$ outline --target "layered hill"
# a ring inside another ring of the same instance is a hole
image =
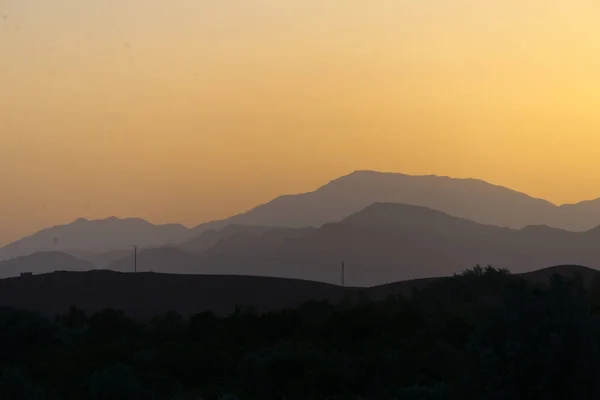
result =
[[[377,202],[395,203],[422,206],[481,223],[517,228],[533,225],[544,224],[553,225],[557,219],[558,207],[547,201],[534,198],[507,188],[490,184],[481,180],[452,178],[432,175],[418,176],[370,171],[358,171],[334,180],[312,192],[294,195],[284,195],[244,213],[227,219],[198,226],[196,232],[222,227],[229,224],[298,227],[317,227],[330,222],[336,222]],[[576,221],[564,221],[568,229],[583,230],[591,228],[589,219],[581,217]],[[600,225],[600,201],[596,219]]]
[[[320,227],[325,224],[339,221],[375,203],[392,203],[421,206],[484,224],[521,229],[527,226],[548,226],[566,230],[583,232],[600,225],[600,199],[568,205],[557,206],[547,201],[529,196],[510,189],[474,179],[459,179],[432,175],[420,176],[369,171],[358,171],[332,181],[314,191],[302,194],[281,196],[267,203],[227,219],[203,224],[190,230],[180,224],[154,225],[140,219],[123,219],[111,218],[93,221],[80,219],[70,224],[48,228],[12,243],[0,249],[0,260],[27,255],[41,251],[61,251],[83,257],[98,266],[105,266],[115,259],[103,253],[130,249],[134,245],[153,247],[180,245],[184,251],[199,254],[213,246],[222,239],[233,234],[255,234],[272,227]]]
[[[422,207],[397,204],[377,203],[336,223],[327,224],[319,228],[304,228],[279,230],[251,236],[237,236],[222,240],[212,248],[200,255],[197,269],[189,272],[204,273],[249,274],[314,280],[333,283],[340,283],[340,263],[345,260],[346,282],[356,286],[372,286],[395,281],[449,275],[477,264],[508,268],[515,272],[525,272],[551,265],[566,264],[580,264],[600,267],[600,252],[596,244],[600,241],[600,229],[574,233],[545,226],[533,226],[518,230],[481,224]]]
[[[274,227],[252,226],[239,225],[231,224],[233,225],[228,225],[221,229],[210,229],[202,233],[198,236],[181,244],[177,247],[187,252],[194,254],[200,254],[208,250],[216,245],[221,241],[232,237],[238,235],[242,237],[247,236],[261,235],[265,232],[283,228]]]
[[[423,207],[399,204],[376,203],[338,222],[326,224],[319,228],[286,228],[268,229],[257,227],[233,227],[222,232],[207,233],[184,248],[170,246],[153,248],[140,251],[137,258],[137,271],[185,274],[224,274],[265,276],[311,280],[337,284],[341,281],[341,262],[345,261],[345,279],[348,285],[371,286],[397,281],[451,275],[477,264],[507,268],[517,273],[530,271],[550,265],[579,264],[600,267],[600,252],[596,244],[600,241],[600,228],[582,232],[571,232],[540,225],[517,230],[478,223]],[[20,272],[48,272],[67,269],[52,260],[46,262],[44,254],[33,257],[13,260],[10,268],[3,268],[4,263],[0,263],[0,276],[16,276]],[[121,257],[103,267],[109,270],[127,272],[134,270],[133,252],[117,253]],[[99,267],[81,259],[76,269],[93,269]]]
[[[0,249],[0,260],[29,255],[38,252],[52,251],[69,252],[80,255],[84,252],[97,254],[111,251],[131,249],[133,245],[148,247],[161,246],[171,243],[175,244],[187,239],[190,233],[187,228],[180,224],[154,225],[139,218],[121,219],[115,217],[99,220],[79,219],[69,224],[48,228],[9,244]]]

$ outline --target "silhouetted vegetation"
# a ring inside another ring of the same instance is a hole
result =
[[[259,314],[250,309],[237,311],[225,318],[202,312],[187,319],[174,312],[158,316],[149,322],[136,321],[111,308],[88,317],[74,306],[68,313],[52,320],[35,313],[10,309],[0,309],[0,399],[182,399],[494,399],[591,399],[600,396],[600,282],[596,279],[588,289],[579,279],[568,279],[555,275],[547,285],[530,283],[503,270],[477,267],[454,277],[437,281],[407,297],[398,296],[375,302],[363,297],[333,305],[326,302],[309,302],[296,309]]]

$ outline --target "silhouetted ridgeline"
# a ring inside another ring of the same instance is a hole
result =
[[[176,304],[155,283],[157,277],[173,290],[181,284],[180,300],[194,301],[194,295],[221,301],[226,296],[218,291],[226,289],[238,300],[258,295],[257,301],[273,310],[262,314],[243,307],[223,317],[207,312],[184,316],[172,311],[141,322],[111,308],[92,315],[75,308],[53,319],[29,312],[0,307],[0,399],[140,399],[268,399],[358,399],[432,399],[465,400],[520,399],[597,399],[600,395],[600,280],[597,272],[580,267],[564,266],[515,277],[502,270],[475,268],[453,278],[401,283],[361,291],[381,299],[375,302],[355,291],[353,298],[335,302],[320,301],[304,302],[307,297],[337,297],[343,290],[329,285],[273,279],[241,277],[158,277],[154,274],[62,273],[1,281],[0,294],[16,290],[16,285],[29,294],[39,291],[49,296],[48,287],[60,282],[62,290],[85,297],[87,283],[96,282],[87,294],[92,296],[111,288],[117,301],[125,300],[131,311],[141,311],[135,297],[160,297],[152,303],[156,311],[165,309],[161,303]],[[294,308],[280,309],[285,301]],[[412,294],[387,296],[398,291]],[[270,293],[273,303],[265,303]],[[182,310],[193,313],[192,306]],[[299,293],[310,289],[311,295]]]
[[[218,231],[230,225],[238,226],[281,227],[319,227],[325,224],[339,221],[376,203],[394,203],[425,207],[479,223],[519,229],[531,225],[545,225],[573,231],[586,231],[600,225],[600,199],[569,205],[557,206],[547,201],[533,198],[522,193],[475,179],[460,179],[438,176],[413,176],[396,173],[385,173],[370,171],[357,171],[334,180],[312,192],[294,195],[285,195],[245,212],[223,220],[206,223],[190,229],[178,224],[154,225],[138,218],[120,219],[114,217],[95,221],[79,219],[70,224],[47,228],[9,244],[0,250],[0,260],[23,256],[42,251],[58,251],[71,253],[93,262],[98,267],[103,267],[105,262],[97,253],[129,249],[135,244],[144,248],[181,245],[185,251],[206,250],[203,246],[211,240],[210,234],[198,245],[193,240],[206,232]],[[214,235],[211,239],[218,240],[220,235]],[[226,235],[233,231],[221,232]]]
[[[343,297],[344,289],[333,285],[308,281],[263,277],[240,276],[183,275],[150,273],[124,273],[109,271],[96,270],[85,272],[58,272],[28,277],[4,279],[0,280],[0,306],[10,306],[55,314],[62,313],[73,304],[89,313],[96,312],[109,308],[123,309],[128,315],[143,318],[148,318],[161,313],[174,310],[185,315],[206,311],[210,311],[222,315],[233,312],[236,306],[255,307],[260,310],[266,311],[288,307],[295,307],[309,300],[325,300],[336,302]]]
[[[219,229],[229,224],[296,227],[318,227],[326,223],[339,221],[375,203],[392,203],[422,206],[480,223],[520,229],[529,225],[545,225],[573,231],[585,231],[600,225],[600,199],[565,205],[557,206],[543,199],[538,199],[502,186],[494,185],[478,179],[463,179],[432,175],[419,176],[371,171],[356,171],[348,175],[335,179],[314,191],[295,195],[284,195],[248,211],[224,220],[201,225],[193,229],[197,234],[209,229]]]
[[[533,226],[520,230],[481,224],[424,207],[386,203],[375,203],[339,222],[326,224],[319,228],[284,228],[270,229],[246,227],[244,231],[240,227],[227,229],[227,233],[213,234],[207,242],[201,237],[194,243],[201,249],[195,259],[172,249],[156,249],[140,254],[142,269],[158,272],[272,276],[335,283],[340,283],[340,260],[346,260],[346,283],[355,286],[372,286],[404,280],[450,275],[462,271],[465,265],[487,264],[509,268],[516,273],[532,271],[549,265],[576,264],[600,267],[600,253],[597,245],[600,241],[600,230],[595,229],[585,232],[570,232],[543,226]],[[132,267],[132,258],[109,265],[107,268],[122,271]],[[193,251],[193,247],[188,247],[186,251]],[[221,237],[218,241],[214,241],[215,236]]]
[[[188,238],[189,230],[181,224],[154,225],[144,220],[137,218],[121,219],[113,217],[100,220],[89,220],[80,218],[69,224],[47,228],[0,248],[0,260],[30,255],[36,252],[75,252],[84,257],[93,257],[93,253],[103,253],[118,250],[131,249],[132,245],[138,245],[146,247],[153,247],[180,243]]]
[[[570,232],[544,226],[532,226],[519,230],[481,224],[423,207],[386,203],[376,203],[338,222],[327,224],[319,228],[276,228],[229,226],[220,231],[207,232],[182,246],[166,246],[140,250],[137,258],[139,271],[178,274],[242,275],[265,276],[309,280],[336,284],[340,283],[340,260],[346,260],[346,285],[366,287],[406,280],[451,275],[461,271],[465,265],[487,264],[510,269],[515,273],[532,271],[549,265],[572,264],[600,267],[600,228],[584,232]],[[59,252],[46,252],[0,262],[0,277],[18,276],[20,272],[33,272],[37,274],[59,270],[80,271],[102,268],[123,272],[134,271],[133,250],[100,254],[92,252],[72,252],[70,256]]]

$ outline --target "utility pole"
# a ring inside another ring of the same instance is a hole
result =
[[[137,271],[137,245],[134,245],[134,273],[138,272]]]
[[[345,264],[343,260],[341,263],[341,279],[342,287],[345,287]]]

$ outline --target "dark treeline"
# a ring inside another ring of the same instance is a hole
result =
[[[208,312],[185,318],[173,312],[146,322],[136,321],[115,310],[108,310],[89,316],[74,307],[65,315],[52,319],[30,312],[8,309],[0,309],[0,399],[120,400],[153,399],[464,399],[600,399],[600,282],[596,281],[586,288],[581,280],[553,277],[547,285],[535,285],[501,270],[477,267],[455,277],[439,281],[406,297],[399,296],[376,302],[364,298],[333,305],[323,302],[308,303],[297,309],[258,314],[250,310],[239,310],[223,319]]]

